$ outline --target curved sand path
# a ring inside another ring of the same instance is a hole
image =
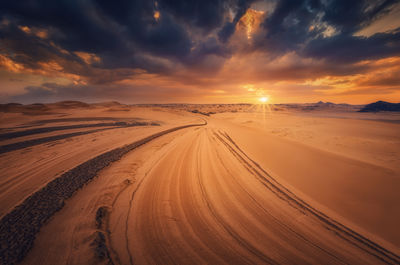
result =
[[[33,248],[23,263],[30,264],[92,264],[101,262],[105,264],[400,264],[400,257],[351,230],[315,209],[281,185],[240,149],[226,132],[211,126],[198,128],[189,128],[166,135],[149,143],[130,153],[101,172],[98,178],[69,200],[64,208],[41,230]]]

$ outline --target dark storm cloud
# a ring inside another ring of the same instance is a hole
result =
[[[374,59],[378,59],[400,54],[400,30],[387,33],[379,33],[369,37],[361,37],[342,34],[328,38],[318,38],[313,40],[307,45],[303,51],[304,56],[316,58],[323,58],[328,60],[332,63],[354,63],[363,60]]]
[[[43,27],[46,28],[53,28],[57,31],[52,35],[53,40],[67,50],[77,50],[91,52],[98,52],[117,48],[122,45],[115,32],[109,26],[94,15],[92,2],[88,1],[70,1],[66,0],[56,1],[40,0],[32,1],[6,1],[1,4],[3,16],[14,19],[23,25]]]
[[[257,44],[273,53],[281,54],[292,50],[296,50],[308,40],[316,36],[319,32],[319,30],[310,31],[309,29],[313,21],[316,20],[317,16],[321,9],[321,5],[318,0],[312,1],[300,1],[282,0],[277,3],[277,6],[272,14],[268,16],[262,25],[266,31],[265,36],[258,40]]]
[[[358,37],[353,34],[389,12],[400,1],[390,0],[382,1],[356,0],[352,1],[342,0],[321,1],[317,0],[301,0],[296,1],[286,0],[279,0],[273,13],[268,16],[262,25],[265,31],[259,33],[256,39],[256,48],[265,50],[274,56],[279,56],[288,52],[294,51],[303,56],[321,59],[335,60],[335,62],[350,63],[365,59],[380,58],[399,54],[400,44],[398,40],[398,31],[377,34],[369,37]]]
[[[145,51],[156,55],[174,58],[179,60],[188,55],[193,44],[186,27],[180,22],[185,21],[190,25],[209,30],[219,26],[222,22],[228,5],[221,1],[200,1],[188,4],[188,1],[161,1],[157,2],[145,0],[127,1],[106,1],[102,0],[84,1],[70,0],[58,1],[35,0],[31,1],[8,1],[2,4],[0,13],[2,17],[15,21],[22,25],[34,26],[53,29],[51,40],[67,51],[80,51],[98,54],[116,52],[117,58],[121,50],[127,55]],[[162,12],[158,22],[153,16],[155,11]]]
[[[213,55],[222,59],[229,58],[232,54],[232,50],[225,46],[221,45],[215,37],[210,37],[202,42],[193,49],[188,57],[186,58],[185,63],[188,67],[199,65],[200,66],[208,59]],[[214,65],[209,65],[206,67],[213,70],[211,71],[216,71],[219,67],[218,63]]]
[[[227,52],[223,44],[227,42],[234,33],[238,22],[256,0],[209,0],[205,1],[163,0],[158,1],[138,0],[121,0],[117,1],[97,0],[86,1],[70,0],[52,1],[46,0],[5,1],[1,5],[0,17],[11,21],[11,26],[2,28],[0,38],[9,42],[7,50],[17,49],[20,55],[30,57],[32,61],[46,60],[53,55],[66,57],[47,43],[51,41],[64,50],[71,52],[79,51],[93,53],[105,59],[98,67],[110,68],[123,67],[142,68],[151,72],[165,70],[168,65],[148,61],[150,57],[141,55],[145,53],[182,63],[193,63],[193,58],[210,55],[210,49],[204,49],[211,34],[216,33],[220,42],[215,44],[211,52],[218,56],[226,57]],[[397,49],[386,46],[396,38],[396,33],[367,38],[355,38],[352,34],[389,11],[397,1],[332,0],[328,1],[312,0],[281,0],[276,2],[274,11],[267,10],[268,14],[256,39],[256,49],[266,49],[270,54],[280,55],[290,51],[295,51],[306,56],[329,57],[333,46],[340,44],[339,49],[348,46],[355,50],[357,45],[375,45],[384,57]],[[46,29],[50,32],[47,40],[41,40],[34,36],[28,36],[16,28],[15,24]],[[356,59],[361,59],[369,49],[357,50]],[[325,34],[329,28],[337,33],[332,36]],[[348,54],[350,48],[345,48],[346,52],[336,52],[339,56]],[[160,11],[160,17],[156,20],[153,14]],[[19,43],[30,43],[23,49]],[[329,52],[321,52],[325,46]],[[229,19],[229,11],[234,17]]]
[[[351,1],[343,0],[336,0],[332,1],[329,1],[324,7],[325,10],[324,19],[328,24],[332,25],[340,30],[341,32],[346,34],[353,33],[365,26],[371,23],[375,19],[389,11],[390,7],[399,1],[397,0],[386,0],[382,1],[368,0],[367,1],[361,0],[355,0]]]
[[[49,44],[49,42],[38,37],[29,35],[25,32],[15,23],[9,22],[8,26],[0,25],[0,41],[1,39],[0,48],[2,53],[8,53],[15,62],[20,63],[29,68],[39,67],[36,64],[41,61],[47,61],[57,57],[61,57],[70,60],[79,60],[76,56],[64,54],[60,52],[60,50]]]
[[[228,7],[227,1],[221,0],[196,0],[192,1],[182,0],[165,0],[160,2],[160,8],[170,13],[179,19],[179,20],[204,30],[207,32],[220,27],[224,21],[224,15],[227,11]]]

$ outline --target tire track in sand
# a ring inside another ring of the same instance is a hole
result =
[[[288,236],[287,232],[283,231],[276,224],[260,218],[258,204],[253,202],[250,209],[246,209],[249,205],[248,192],[243,192],[239,184],[234,184],[233,175],[225,173],[231,167],[220,162],[215,156],[216,152],[223,152],[222,157],[235,164],[237,169],[242,166],[229,152],[226,148],[219,148],[214,141],[210,141],[207,132],[208,128],[200,128],[197,132],[193,130],[174,147],[162,161],[156,162],[135,196],[134,213],[129,221],[128,246],[133,255],[135,264],[203,264],[208,262],[212,264],[277,264],[286,263],[291,264],[295,261],[308,260],[298,256],[300,251],[293,251],[293,247],[289,246],[287,250],[285,245],[275,245],[277,236]],[[295,239],[300,249],[319,253],[324,252],[321,248],[313,247],[303,247],[302,239]],[[344,262],[325,252],[324,257],[334,260],[324,264],[336,264]],[[249,219],[258,217],[257,224],[250,223]],[[260,223],[264,231],[257,235]],[[251,234],[247,234],[247,226],[252,230]],[[266,234],[273,230],[271,238]],[[243,170],[235,174],[244,173],[251,176]],[[275,249],[279,250],[280,254],[274,253]],[[241,227],[247,220],[249,224]],[[251,182],[258,185],[257,181]]]
[[[276,224],[295,236],[296,237],[303,241],[307,244],[325,253],[330,256],[336,260],[340,263],[344,264],[348,264],[342,260],[338,257],[332,253],[320,246],[308,239],[300,233],[295,230],[288,225],[283,222],[262,205],[261,204],[244,186],[240,184],[236,178],[234,177],[232,173],[230,173],[232,177],[232,180],[236,182],[238,186],[239,187],[243,190],[252,201],[255,204],[266,214],[271,217],[271,218]],[[223,159],[218,155],[218,159],[222,165],[224,163]],[[219,136],[216,136],[219,141],[222,141],[217,137]],[[228,134],[225,133],[226,136],[229,137]],[[227,168],[226,165],[225,168]]]
[[[253,175],[267,188],[274,193],[280,198],[288,202],[292,206],[302,212],[305,211],[315,217],[321,222],[329,227],[336,235],[355,246],[385,263],[390,264],[400,264],[400,257],[396,254],[365,237],[342,224],[316,209],[297,196],[292,192],[282,185],[274,178],[269,174],[257,163],[248,156],[233,140],[227,133],[218,132],[214,134],[230,151],[239,161],[245,165],[249,172]]]
[[[243,238],[231,227],[224,220],[213,207],[211,202],[209,198],[201,177],[201,171],[198,166],[197,171],[198,180],[202,195],[205,201],[209,211],[217,222],[238,244],[267,264],[279,265],[279,263],[267,256],[255,247],[253,246]]]

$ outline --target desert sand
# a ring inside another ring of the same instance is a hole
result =
[[[0,261],[4,264],[303,264],[400,264],[400,210],[400,115],[393,113],[358,113],[356,107],[338,105],[314,109],[309,106],[265,105],[121,105],[117,103],[88,104],[73,102],[29,106],[9,105],[0,112]]]

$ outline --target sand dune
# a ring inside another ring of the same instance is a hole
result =
[[[0,192],[2,216],[0,224],[2,248],[0,254],[3,263],[20,260],[25,264],[369,264],[400,264],[400,235],[397,228],[400,218],[398,210],[400,177],[398,165],[399,124],[365,120],[353,117],[339,118],[318,117],[289,112],[283,114],[250,112],[241,105],[239,112],[223,111],[219,105],[211,116],[199,114],[213,110],[210,106],[196,113],[181,107],[137,106],[111,113],[116,118],[134,117],[155,122],[161,125],[121,128],[78,136],[52,146],[44,143],[3,154],[0,160],[6,170],[0,177],[2,184]],[[108,106],[91,108],[84,113],[86,117],[100,115],[107,112]],[[21,119],[19,124],[35,123],[35,119]],[[76,112],[71,118],[80,123],[79,116]],[[43,120],[58,119],[50,115]],[[362,146],[361,141],[369,141],[367,146]],[[35,225],[26,220],[38,220]],[[23,128],[22,132],[35,129]]]

